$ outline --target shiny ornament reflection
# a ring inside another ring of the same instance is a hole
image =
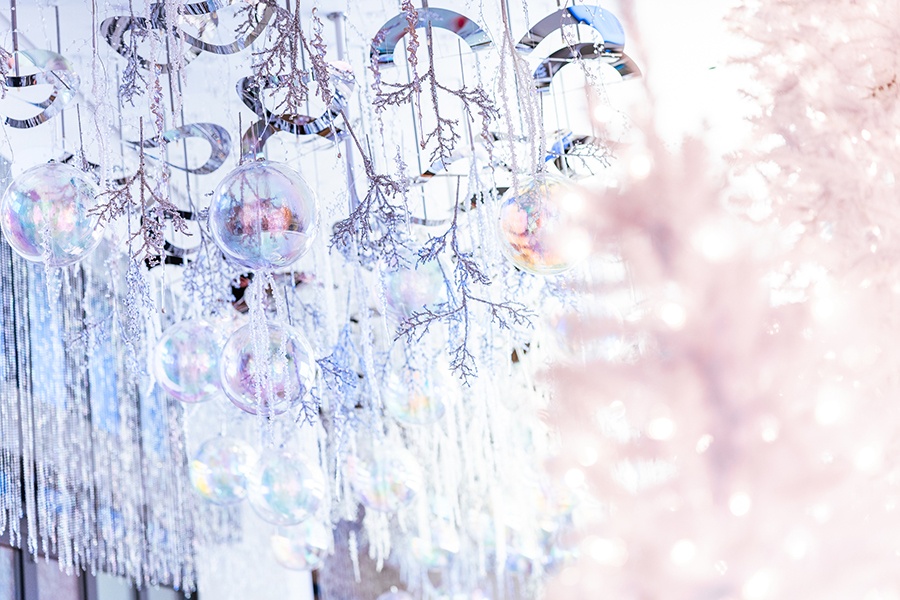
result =
[[[226,343],[219,361],[222,387],[229,399],[242,410],[250,414],[279,415],[300,403],[312,388],[315,376],[315,363],[312,349],[302,334],[296,329],[285,324],[267,323],[266,332],[258,331],[259,339],[254,339],[253,324],[245,325],[233,333]]]
[[[153,360],[154,373],[160,386],[170,395],[180,401],[188,403],[202,402],[211,399],[219,390],[219,367],[218,362],[223,340],[208,322],[200,321],[184,321],[176,324],[168,329],[158,343]]]
[[[393,511],[410,503],[422,484],[420,468],[414,456],[408,451],[402,448],[392,448],[381,452],[367,461],[352,456],[348,461],[348,474],[353,489],[359,499],[366,507],[379,511]]]
[[[250,471],[257,458],[256,453],[250,445],[240,439],[223,436],[218,436],[202,444],[189,465],[191,483],[200,495],[211,502],[224,505],[237,503],[246,498]]]
[[[427,373],[420,371],[404,371],[402,375],[393,375],[389,377],[387,385],[383,391],[382,398],[385,408],[390,415],[401,422],[414,425],[423,425],[435,423],[442,418],[446,410],[445,397],[452,388],[453,382],[439,370],[432,369]]]
[[[286,165],[265,161],[243,164],[224,177],[215,190],[209,211],[209,224],[212,237],[224,254],[243,266],[252,269],[276,269],[290,265],[306,254],[310,249],[318,229],[318,212],[316,196],[300,175]]]
[[[102,234],[98,216],[90,213],[97,205],[99,189],[88,174],[63,163],[47,163],[29,169],[12,181],[0,201],[0,225],[6,240],[17,254],[30,261],[43,262],[54,267],[69,265],[82,259],[99,244]]]
[[[527,180],[503,195],[499,212],[499,233],[504,254],[518,267],[536,275],[555,275],[571,269],[588,256],[591,248],[590,237],[582,222],[585,217],[587,200],[585,192],[566,179],[555,175],[544,174],[538,179]]]
[[[332,531],[320,522],[314,519],[297,526],[281,528],[276,534],[271,537],[271,544],[277,562],[282,566],[288,569],[302,571],[310,571],[319,568],[322,564],[330,549],[332,540]]]
[[[325,495],[324,477],[317,467],[311,468],[305,465],[303,461],[287,452],[275,452],[268,455],[263,456],[253,470],[250,478],[248,499],[252,508],[263,520],[278,525],[291,525],[299,523],[314,515],[322,503]]]

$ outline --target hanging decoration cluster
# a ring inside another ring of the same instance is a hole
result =
[[[115,16],[95,4],[92,33],[68,32],[56,12],[58,39],[93,40],[90,57],[78,65],[32,41],[39,33],[23,27],[24,6],[14,7],[13,48],[3,51],[3,115],[9,156],[0,203],[4,368],[0,420],[3,448],[0,525],[17,545],[58,554],[63,568],[110,571],[140,583],[165,582],[190,591],[198,588],[196,561],[208,545],[233,543],[261,520],[272,526],[270,557],[288,569],[319,570],[324,597],[533,597],[568,558],[565,540],[578,520],[578,491],[547,481],[541,465],[556,443],[542,417],[550,396],[536,376],[562,338],[546,306],[572,307],[584,260],[596,243],[582,222],[591,209],[585,186],[602,186],[619,139],[595,129],[590,110],[607,99],[606,88],[641,74],[624,50],[625,32],[615,15],[593,4],[553,7],[533,25],[503,1],[495,4],[497,32],[461,13],[404,0],[399,14],[364,34],[347,14],[329,14],[334,36],[318,12],[269,0],[164,1]],[[23,147],[40,154],[25,164]],[[223,89],[214,71],[232,78]]]

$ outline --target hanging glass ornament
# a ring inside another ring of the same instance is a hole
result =
[[[284,451],[280,451],[264,455],[253,469],[249,482],[248,500],[252,508],[263,520],[278,525],[294,525],[306,520],[317,512],[324,499],[325,491],[324,477],[318,468],[310,468],[301,460]]]
[[[302,401],[312,388],[315,377],[315,363],[312,349],[300,331],[286,324],[268,323],[266,327],[255,333],[253,324],[245,325],[233,333],[226,343],[219,361],[222,386],[229,399],[242,410],[250,414],[272,416],[282,414]]]
[[[400,375],[391,373],[382,395],[385,408],[392,417],[406,424],[421,425],[435,423],[443,417],[446,409],[445,397],[453,388],[452,381],[438,368],[431,368],[427,371],[417,370],[404,370]]]
[[[588,199],[585,192],[565,178],[549,174],[541,174],[538,178],[526,180],[506,192],[501,199],[499,214],[499,233],[504,254],[518,267],[536,275],[553,275],[565,272],[587,257],[591,249],[590,236],[582,221],[586,218]]]
[[[225,505],[239,502],[247,496],[248,477],[257,458],[256,453],[250,445],[240,439],[218,435],[201,445],[190,464],[190,478],[193,486],[201,496],[213,503]]]
[[[209,225],[213,239],[225,255],[246,268],[268,270],[281,268],[292,264],[308,252],[316,235],[318,226],[318,210],[316,196],[300,175],[286,165],[265,161],[246,163],[224,177],[215,190],[209,211]]]
[[[310,571],[319,568],[330,550],[333,539],[331,529],[314,518],[296,526],[280,528],[278,532],[271,537],[271,544],[277,563],[288,569],[302,571]]]
[[[219,390],[219,367],[218,362],[222,344],[221,337],[208,322],[200,320],[191,320],[178,323],[169,328],[158,342],[153,359],[153,370],[159,384],[168,394],[180,401],[188,403],[202,402],[211,399]]]
[[[420,468],[414,456],[404,448],[394,447],[379,452],[366,462],[358,457],[348,458],[348,475],[353,489],[362,504],[369,508],[379,511],[393,511],[410,503],[422,485],[422,480]]]
[[[442,302],[446,299],[446,286],[445,277],[440,265],[437,261],[429,261],[412,268],[402,268],[385,274],[384,279],[385,291],[385,302],[388,312],[398,319],[405,319],[415,312]]]
[[[99,190],[89,175],[67,164],[51,162],[32,167],[13,180],[0,201],[0,224],[5,238],[15,252],[29,261],[42,262],[54,267],[69,265],[82,259],[98,245],[102,237],[99,216],[90,212],[97,206]]]

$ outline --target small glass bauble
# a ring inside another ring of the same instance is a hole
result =
[[[248,477],[257,459],[256,453],[250,445],[240,439],[223,436],[219,436],[209,440],[200,446],[189,466],[191,483],[200,495],[211,502],[223,505],[234,504],[246,498],[248,487]]]
[[[300,403],[311,389],[315,379],[315,363],[312,349],[302,334],[295,328],[285,324],[269,323],[265,328],[256,327],[252,324],[245,325],[233,333],[224,346],[219,362],[222,387],[229,399],[238,407],[248,413],[275,416],[283,413]]]
[[[446,297],[446,286],[445,277],[440,265],[437,261],[429,261],[412,268],[402,268],[385,274],[384,279],[385,304],[388,312],[399,319],[405,319],[415,312],[442,302]]]
[[[588,255],[591,249],[590,236],[583,222],[587,214],[587,198],[585,192],[565,178],[549,174],[542,174],[536,179],[530,179],[507,191],[501,199],[499,214],[499,235],[504,253],[518,268],[539,275],[553,275],[562,273],[574,267]]]
[[[410,503],[422,484],[420,467],[414,456],[408,451],[402,448],[389,448],[378,452],[368,462],[352,456],[348,463],[348,472],[351,484],[359,500],[368,508],[379,511],[393,511]]]
[[[272,548],[277,562],[287,569],[302,571],[310,571],[319,568],[330,550],[332,539],[332,531],[316,519],[311,519],[301,524],[291,527],[284,527],[271,537]]]
[[[180,322],[169,328],[158,342],[153,360],[154,373],[160,386],[170,395],[180,401],[188,403],[202,402],[211,399],[219,390],[219,367],[218,362],[222,346],[222,338],[208,322],[200,320]]]
[[[213,239],[226,256],[243,266],[252,269],[278,269],[292,264],[309,251],[318,229],[318,208],[315,194],[297,172],[285,165],[267,161],[246,163],[236,168],[221,181],[215,190],[209,211],[209,225]]]
[[[323,501],[325,492],[324,477],[318,467],[310,468],[301,460],[287,452],[279,451],[263,456],[254,468],[250,480],[248,499],[252,508],[263,520],[278,525],[293,525],[302,522],[315,514]]]
[[[453,387],[452,382],[440,370],[432,368],[427,371],[415,370],[407,370],[399,374],[391,374],[382,394],[382,400],[388,413],[397,420],[407,424],[418,425],[432,424],[440,420],[446,411],[445,397]]]
[[[17,254],[30,261],[43,262],[50,266],[59,267],[74,263],[82,259],[98,245],[102,237],[99,216],[90,212],[97,206],[99,189],[89,175],[67,164],[53,162],[32,167],[13,180],[0,201],[0,225],[6,240]]]

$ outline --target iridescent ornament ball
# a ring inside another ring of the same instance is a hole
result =
[[[91,212],[98,205],[99,189],[89,175],[67,164],[51,162],[30,168],[12,181],[0,201],[0,225],[6,240],[17,254],[30,261],[43,262],[50,266],[61,267],[78,262],[91,252],[101,241],[102,233],[99,216]]]
[[[168,394],[180,401],[188,403],[197,403],[211,399],[219,390],[219,356],[223,342],[220,336],[210,324],[202,320],[188,320],[175,324],[167,330],[159,341],[153,359],[153,370],[159,384]]]
[[[246,497],[248,489],[248,477],[257,459],[256,453],[250,445],[235,437],[217,436],[202,444],[193,458],[189,468],[191,483],[198,493],[207,500],[216,504],[226,505],[238,503]]]
[[[400,375],[391,375],[382,394],[382,399],[388,413],[400,422],[413,425],[425,425],[435,423],[442,418],[446,410],[445,398],[454,385],[440,370],[432,368],[427,372],[419,370],[415,371],[405,371]]]
[[[421,470],[415,458],[408,450],[397,447],[378,450],[370,460],[363,461],[357,457],[351,457],[348,463],[349,476],[352,487],[360,502],[370,509],[381,511],[394,511],[410,503],[422,485]]]
[[[503,194],[499,211],[499,235],[504,253],[518,268],[539,275],[554,275],[568,271],[588,256],[591,249],[591,238],[583,223],[588,211],[586,193],[569,180],[553,174],[542,174],[537,178],[527,180]]]
[[[403,268],[387,273],[384,278],[385,290],[384,288],[386,309],[398,319],[405,319],[415,312],[444,301],[446,297],[446,288],[445,277],[440,265],[437,261],[430,261],[413,268]]]
[[[309,467],[299,458],[287,452],[277,451],[263,456],[254,468],[250,480],[248,499],[252,508],[263,520],[278,525],[292,525],[297,524],[311,517],[317,512],[323,501],[325,493],[324,477],[318,467]]]
[[[226,256],[243,266],[252,269],[277,269],[291,265],[310,250],[318,228],[318,210],[316,195],[297,172],[285,165],[267,161],[246,163],[236,168],[221,181],[214,192],[209,211],[209,226],[214,241]]]
[[[318,520],[311,519],[301,524],[291,527],[284,527],[271,537],[271,544],[277,563],[288,569],[302,571],[310,571],[319,568],[322,564],[330,549],[332,538],[332,531]]]
[[[230,401],[246,413],[274,416],[284,413],[302,401],[311,390],[315,377],[315,362],[312,349],[302,333],[294,327],[284,324],[268,323],[264,331],[256,331],[258,339],[254,339],[254,324],[246,324],[233,333],[224,346],[219,362],[222,387]]]

